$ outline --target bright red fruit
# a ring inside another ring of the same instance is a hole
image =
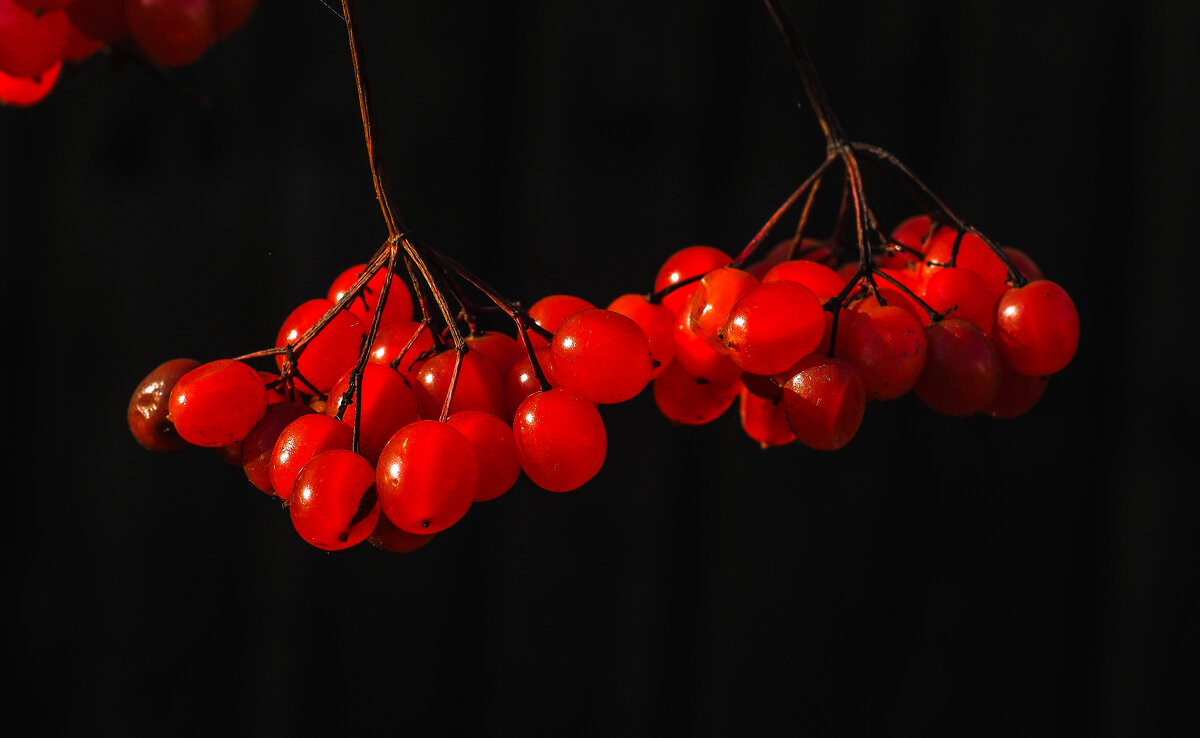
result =
[[[686,310],[680,313],[673,336],[675,358],[673,362],[677,364],[688,373],[696,377],[720,384],[728,384],[737,380],[742,371],[725,353],[694,332],[690,326]]]
[[[912,389],[922,374],[926,362],[925,334],[920,322],[903,308],[889,305],[860,313],[851,328],[838,341],[838,356],[851,362],[859,371],[868,397],[878,400],[889,400],[901,397]]]
[[[565,319],[578,312],[588,309],[594,309],[596,306],[585,300],[571,295],[557,294],[545,297],[534,303],[528,310],[529,317],[533,319],[536,324],[553,334]],[[529,331],[528,337],[533,348],[548,345],[548,341],[536,333]]]
[[[423,360],[422,356],[434,348],[433,338],[427,326],[422,323],[406,322],[381,326],[376,335],[369,357],[370,362],[382,365],[391,365],[403,374],[410,384],[415,384],[416,367]]]
[[[257,372],[246,364],[239,361],[224,359],[203,364],[180,377],[172,389],[169,402],[170,418],[180,436],[191,444],[207,447],[226,446],[244,439],[266,412],[268,404],[268,394]]]
[[[1050,375],[1063,369],[1073,357],[1077,349],[1080,329],[1078,314],[1072,300],[1060,286],[1047,280],[1038,280],[1004,293],[996,304],[994,338],[1000,354],[1013,369],[1023,374],[1038,376]]]
[[[316,455],[329,450],[338,449],[350,451],[352,447],[352,430],[346,423],[321,414],[312,414],[299,417],[287,425],[277,439],[271,455],[269,474],[272,488],[281,498],[288,499],[295,480],[302,467]]]
[[[713,382],[690,374],[677,360],[667,366],[666,371],[653,382],[653,393],[657,407],[667,419],[677,424],[698,425],[711,422],[728,410],[738,395],[741,385],[737,378],[724,382]]]
[[[591,479],[600,469],[606,454],[606,434],[603,422],[595,406],[583,396],[571,390],[558,388],[531,395],[522,402],[515,415],[513,427],[514,438],[525,474],[538,486],[553,492],[561,492],[576,489]]]
[[[507,417],[508,404],[504,386],[493,364],[482,355],[468,350],[463,356],[450,407],[450,414],[466,410],[478,410],[490,413],[501,418]],[[415,375],[416,383],[414,390],[420,417],[432,420],[439,419],[452,378],[458,352],[448,350],[431,357],[420,365]]]
[[[954,266],[972,271],[982,277],[995,298],[1007,289],[1008,272],[1002,261],[980,237],[969,232],[963,235]],[[951,261],[956,232],[953,228],[941,227],[935,234],[931,240],[925,256],[926,260],[922,270],[922,279],[929,279],[936,271],[946,268]]]
[[[185,358],[169,360],[158,366],[139,383],[130,400],[127,411],[127,421],[134,438],[146,449],[156,452],[178,451],[187,446],[187,442],[180,438],[168,415],[170,395],[174,386],[180,378],[200,365],[197,360]]]
[[[916,215],[903,221],[892,230],[891,238],[898,243],[918,253],[891,247],[884,256],[876,259],[877,265],[881,267],[904,269],[913,263],[921,261],[921,256],[926,250],[934,229],[934,224],[931,218],[925,215]]]
[[[654,284],[654,291],[658,292],[687,279],[708,273],[714,269],[728,265],[733,260],[728,254],[716,248],[705,246],[691,246],[677,252],[668,258],[657,274]],[[692,283],[674,290],[662,299],[662,303],[672,314],[677,314],[696,288],[696,284]]]
[[[816,261],[800,259],[780,263],[770,269],[762,278],[763,282],[783,280],[802,284],[809,288],[819,298],[823,300],[836,296],[845,286],[845,280],[836,271]]]
[[[424,535],[440,532],[460,520],[470,507],[478,487],[480,468],[475,450],[464,435],[446,424],[431,420],[420,420],[402,428],[390,439],[380,456],[377,468],[376,483],[382,511],[390,521],[402,530]]]
[[[788,281],[770,281],[755,287],[734,304],[721,331],[729,357],[744,371],[760,375],[771,375],[786,369],[817,348],[825,331],[825,312],[815,294],[802,283]]]
[[[813,449],[831,451],[842,448],[853,438],[861,424],[866,404],[866,392],[858,371],[847,361],[813,354],[800,362],[783,388],[782,404],[788,423],[799,442]]]
[[[131,34],[148,56],[167,66],[182,66],[197,61],[217,39],[209,0],[125,0],[126,16]]]
[[[657,364],[651,372],[651,380],[659,376],[674,357],[674,333],[676,316],[662,304],[650,303],[646,295],[626,294],[617,298],[608,306],[608,310],[624,315],[637,323],[650,343],[650,356]]]
[[[413,300],[407,284],[396,274],[390,283],[388,296],[381,319],[380,326],[410,322],[413,316]],[[374,316],[386,277],[386,268],[379,270],[369,279],[360,292],[346,307],[365,325],[369,326]],[[360,264],[347,269],[335,279],[328,290],[327,297],[332,303],[340,300],[365,269],[366,264]]]
[[[492,364],[501,378],[506,377],[517,362],[526,357],[526,353],[524,349],[516,339],[504,333],[493,331],[487,331],[481,335],[466,337],[466,342],[471,351],[476,352],[489,360]]]
[[[739,392],[739,408],[742,427],[749,437],[756,441],[764,448],[789,444],[795,441],[795,436],[788,423],[786,415],[778,400],[767,399],[752,392],[743,384]]]
[[[387,366],[368,363],[364,369],[361,381],[362,403],[364,410],[359,421],[359,451],[370,463],[375,463],[384,446],[395,432],[418,419],[417,404],[414,394],[399,373]],[[329,417],[337,417],[340,410],[342,421],[353,428],[358,411],[357,390],[346,399],[352,368],[331,389],[325,412]]]
[[[303,403],[282,402],[269,405],[267,411],[241,443],[241,457],[243,469],[248,479],[255,487],[264,492],[277,494],[286,499],[290,492],[290,488],[283,490],[281,495],[271,484],[270,470],[275,445],[283,430],[295,420],[302,416],[312,414],[313,410]]]
[[[975,325],[965,320],[951,318],[926,327],[927,353],[926,366],[914,389],[919,399],[936,412],[955,417],[967,417],[983,411],[991,404],[997,392],[1000,371],[998,357],[990,339]]]
[[[343,310],[333,316],[332,320],[322,328],[301,351],[295,366],[300,375],[319,392],[326,393],[345,372],[357,363],[366,330],[365,326],[350,312]],[[280,347],[295,343],[333,307],[333,303],[326,299],[314,299],[301,304],[284,321],[277,336],[275,346]],[[276,357],[278,366],[283,370],[286,358],[281,354]],[[307,389],[303,382],[297,382],[297,388]]]
[[[544,389],[538,380],[528,356],[525,356],[514,365],[505,379],[505,387],[508,412],[505,417],[510,418],[515,414],[518,407],[527,397]],[[535,356],[547,382],[553,387],[554,384],[552,351],[549,345],[535,349]]]
[[[50,93],[58,79],[61,71],[61,62],[53,66],[36,79],[14,77],[0,71],[0,104],[18,106],[29,106],[38,103]]]
[[[705,340],[716,350],[725,352],[723,332],[728,317],[735,304],[743,297],[759,286],[759,281],[746,271],[729,267],[723,267],[709,272],[701,279],[684,308],[687,313],[688,325],[697,336]]]
[[[289,499],[289,509],[293,524],[300,536],[314,546],[329,551],[349,548],[364,540],[374,531],[380,510],[375,487],[375,473],[370,464],[360,455],[344,450],[330,450],[313,457],[298,474]]]
[[[18,78],[38,78],[61,60],[69,24],[66,16],[62,11],[49,12],[38,15],[10,0],[0,0],[0,72]]]
[[[947,317],[953,317],[968,320],[985,332],[990,334],[992,328],[995,298],[984,279],[970,270],[962,269],[940,269],[933,272],[924,283],[921,293],[922,298],[932,307]]]
[[[577,391],[593,403],[614,403],[626,401],[641,392],[649,381],[653,367],[649,341],[637,323],[625,316],[609,310],[592,309],[579,312],[564,320],[555,334],[551,346],[556,385]]]
[[[521,472],[521,464],[514,440],[512,428],[502,420],[491,414],[472,410],[452,414],[447,421],[448,425],[463,434],[475,449],[480,468],[479,481],[473,498],[475,502],[492,500],[504,494],[514,485]]]

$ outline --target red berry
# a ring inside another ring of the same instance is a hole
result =
[[[362,406],[364,410],[359,421],[359,451],[370,463],[375,463],[384,446],[395,432],[418,419],[417,404],[414,394],[399,373],[389,367],[368,363],[364,369],[361,380]],[[331,417],[337,417],[340,411],[342,421],[353,428],[358,410],[358,389],[347,400],[346,396],[353,368],[332,387],[324,413]]]
[[[704,339],[716,350],[725,352],[723,333],[728,316],[736,303],[744,296],[759,286],[759,281],[747,272],[729,266],[709,271],[700,281],[685,306],[689,328],[699,337]]]
[[[415,384],[416,367],[434,347],[433,337],[425,323],[406,322],[381,326],[376,335],[369,358],[370,362],[382,365],[392,365],[403,375],[410,384]]]
[[[301,415],[287,425],[280,434],[272,450],[269,473],[272,489],[285,500],[290,496],[296,477],[305,464],[315,456],[325,451],[337,449],[350,451],[352,444],[352,430],[346,423],[321,414]]]
[[[795,441],[795,436],[788,424],[786,415],[779,402],[764,398],[752,392],[743,384],[739,392],[739,402],[740,418],[743,429],[749,437],[756,441],[764,448],[789,444]]]
[[[513,366],[505,380],[505,385],[508,413],[505,417],[512,418],[518,407],[527,397],[544,389],[538,380],[528,356],[519,361]],[[544,346],[535,350],[535,355],[539,365],[548,383],[553,386],[554,382],[552,353],[550,346]]]
[[[169,404],[171,420],[182,438],[195,445],[209,447],[225,446],[243,440],[267,411],[268,393],[256,371],[243,362],[225,359],[203,364],[179,378],[171,392]]]
[[[1004,246],[1002,248],[1010,260],[1018,270],[1027,280],[1032,281],[1044,279],[1044,275],[1038,264],[1028,254],[1021,250],[1014,247]]]
[[[577,391],[593,403],[614,403],[626,401],[641,392],[649,381],[653,367],[649,341],[639,326],[626,316],[608,310],[592,309],[579,312],[564,320],[556,332],[551,346],[556,385]]]
[[[706,246],[691,246],[677,252],[667,259],[657,274],[654,284],[654,291],[657,292],[690,278],[705,274],[717,268],[728,265],[732,260],[730,256],[721,250]],[[676,289],[663,297],[662,303],[672,314],[677,314],[697,287],[693,283]]]
[[[125,0],[74,0],[65,11],[72,24],[90,38],[106,43],[112,43],[125,36],[129,32],[125,11]]]
[[[926,362],[925,335],[921,323],[903,308],[889,305],[860,313],[853,325],[838,342],[838,355],[852,363],[858,370],[868,397],[878,400],[889,400],[901,397],[912,389],[922,374]]]
[[[326,393],[345,372],[357,363],[366,330],[362,323],[350,312],[344,310],[337,313],[300,351],[299,357],[296,361],[296,370],[302,378],[320,393]],[[326,299],[314,299],[301,304],[284,321],[277,336],[275,346],[293,345],[333,307],[333,303]],[[287,358],[281,353],[277,358],[278,367],[283,370]],[[305,383],[301,382],[297,386],[303,388]]]
[[[397,276],[393,276],[391,283],[380,326],[410,322],[413,315],[413,302],[411,294],[405,282]],[[370,278],[356,297],[346,306],[365,326],[369,326],[374,316],[386,277],[386,268],[379,270]],[[338,302],[363,272],[366,265],[360,264],[349,268],[336,278],[328,290],[327,297],[331,302]]]
[[[255,487],[264,492],[277,494],[286,499],[290,493],[290,488],[280,491],[273,488],[270,475],[272,459],[276,443],[283,430],[299,417],[313,413],[312,409],[304,404],[292,402],[283,402],[269,405],[267,411],[252,430],[241,443],[241,457],[243,469],[248,479]]]
[[[676,360],[653,382],[653,393],[657,407],[667,419],[677,424],[698,425],[711,422],[728,410],[737,397],[741,384],[737,379],[724,382],[713,382],[691,374]]]
[[[58,63],[35,79],[19,77],[14,77],[0,71],[0,104],[24,107],[34,105],[46,97],[54,87],[59,77],[62,63]]]
[[[676,363],[690,375],[720,384],[728,384],[737,380],[742,371],[726,354],[695,333],[690,326],[687,311],[681,311],[673,335],[673,341],[675,358],[672,363]]]
[[[1032,376],[1050,375],[1063,369],[1075,355],[1079,338],[1079,317],[1073,302],[1066,292],[1056,283],[1045,280],[1038,280],[1004,293],[996,304],[994,337],[1000,355],[1015,371]]]
[[[782,404],[788,423],[799,442],[816,450],[834,451],[845,446],[857,432],[865,412],[866,394],[860,375],[851,363],[843,360],[813,354],[799,363],[783,388]]]
[[[734,304],[721,332],[729,356],[743,371],[761,375],[770,375],[786,369],[817,348],[825,329],[825,312],[815,294],[803,284],[789,281],[770,281],[755,287]]]
[[[999,361],[991,341],[976,325],[964,320],[951,318],[926,327],[927,357],[925,368],[914,389],[919,399],[936,412],[955,417],[967,417],[983,411],[991,404],[996,395],[999,376]]]
[[[492,500],[504,494],[514,485],[521,472],[521,464],[514,440],[512,428],[504,421],[491,414],[473,410],[468,410],[450,415],[447,424],[464,435],[475,450],[480,468],[479,481],[473,500],[477,502]]]
[[[838,295],[845,286],[846,280],[829,267],[814,261],[799,259],[780,263],[772,268],[761,278],[763,282],[783,280],[802,284],[810,289],[819,298],[823,300]]]
[[[300,536],[313,545],[324,550],[339,550],[351,547],[366,539],[375,529],[380,510],[375,487],[375,473],[370,464],[361,456],[350,451],[334,449],[324,452],[312,458],[298,474],[289,499],[289,509],[293,524]]]
[[[650,343],[650,354],[656,365],[651,373],[651,380],[659,376],[674,357],[674,333],[676,316],[662,304],[650,303],[646,295],[626,294],[617,298],[608,306],[608,310],[624,315],[637,323]]]
[[[1008,272],[1002,261],[980,237],[971,233],[965,233],[962,238],[957,256],[954,262],[955,267],[970,270],[982,277],[995,298],[1007,289]],[[946,268],[950,264],[957,232],[948,226],[938,230],[930,242],[922,272],[922,279],[929,279],[936,271]]]
[[[168,66],[182,66],[197,61],[217,39],[209,0],[125,0],[126,16],[131,34],[148,56],[157,61]]]
[[[571,295],[557,294],[545,297],[534,303],[528,310],[529,317],[533,319],[536,324],[553,334],[565,319],[580,311],[595,308],[590,302]],[[533,348],[548,345],[548,341],[536,333],[529,330],[528,337]]]
[[[492,363],[483,356],[468,350],[463,355],[450,407],[450,414],[466,410],[479,410],[503,418],[507,417],[507,398],[504,386]],[[421,364],[416,374],[416,384],[414,388],[420,417],[432,420],[439,419],[449,388],[458,354],[452,349],[433,356]]]
[[[68,24],[68,28],[63,47],[63,57],[64,61],[82,62],[96,52],[103,46],[102,42],[93,39],[85,34],[72,24]]]
[[[50,70],[53,66],[61,61],[69,24],[66,15],[59,10],[38,15],[10,0],[0,0],[0,72],[18,78],[36,78]]]
[[[600,469],[606,454],[606,434],[603,422],[595,406],[583,396],[571,390],[558,388],[531,395],[522,402],[515,415],[513,427],[514,438],[524,472],[535,484],[550,491],[561,492],[576,489],[591,479]]]
[[[480,470],[477,456],[471,444],[463,434],[446,424],[431,420],[420,420],[404,427],[390,439],[379,458],[376,483],[382,511],[393,524],[405,531],[425,535],[440,532],[460,520],[470,507],[477,489]]]
[[[921,256],[927,249],[929,240],[933,234],[934,224],[931,218],[925,215],[916,215],[903,221],[892,230],[891,238],[898,243],[918,253],[914,254],[908,250],[891,248],[881,257],[876,260],[878,266],[905,270],[910,264],[921,262]]]
[[[488,359],[493,365],[498,375],[502,378],[506,377],[515,364],[526,357],[526,352],[517,339],[506,334],[494,331],[487,331],[481,335],[467,337],[466,342],[469,348]]]
[[[181,377],[200,365],[197,360],[181,358],[168,361],[158,366],[143,379],[134,391],[127,408],[127,421],[134,438],[146,449],[156,452],[178,451],[187,446],[187,442],[180,438],[168,415],[171,391]]]
[[[925,282],[921,294],[923,299],[933,308],[947,317],[953,317],[968,320],[985,332],[991,334],[995,301],[995,297],[983,278],[970,270],[962,269],[940,269],[933,272]],[[945,313],[952,308],[951,312]]]
[[[434,538],[435,534],[424,535],[409,533],[398,528],[388,520],[385,515],[379,515],[375,529],[367,539],[368,543],[382,550],[398,553],[408,553],[421,548],[426,545]]]

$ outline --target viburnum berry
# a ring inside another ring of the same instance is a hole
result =
[[[925,280],[921,292],[922,298],[933,308],[947,317],[961,318],[973,323],[986,333],[991,333],[993,321],[995,298],[985,281],[976,273],[966,269],[940,269],[935,271]]]
[[[520,360],[513,366],[505,380],[505,385],[508,413],[505,417],[510,418],[515,414],[518,406],[524,401],[526,397],[549,388],[541,386],[534,370],[532,363],[527,356]],[[548,384],[554,387],[553,362],[551,349],[548,345],[535,349],[534,353],[540,368]]]
[[[350,451],[336,449],[323,452],[314,457],[301,469],[290,494],[288,506],[293,524],[299,535],[312,545],[330,551],[348,548],[366,539],[375,529],[380,510],[376,492],[374,468],[363,457]]]
[[[651,372],[651,380],[660,375],[674,356],[674,335],[676,317],[665,305],[658,303],[651,303],[646,295],[626,294],[612,300],[607,309],[630,318],[641,328],[650,345],[650,355],[655,364]]]
[[[269,473],[271,487],[281,498],[288,499],[298,474],[305,464],[315,456],[325,451],[336,449],[351,451],[353,433],[352,428],[344,422],[321,414],[301,415],[287,425],[277,439],[271,453]]]
[[[782,396],[775,400],[764,398],[750,391],[744,383],[739,388],[739,412],[742,428],[750,438],[756,441],[764,448],[789,444],[795,441],[795,435],[788,423],[786,415],[780,403]]]
[[[417,367],[434,347],[433,336],[425,323],[405,322],[380,326],[370,351],[369,361],[376,364],[394,366],[411,385],[416,383],[415,375]]]
[[[596,404],[623,402],[637,395],[648,384],[653,368],[649,342],[641,328],[630,318],[609,310],[592,309],[579,312],[564,320],[554,335],[551,352],[557,386],[574,390]]]
[[[299,351],[300,355],[296,362],[296,369],[302,379],[318,392],[326,394],[336,381],[349,369],[356,364],[367,329],[350,311],[343,310],[335,314],[329,322]],[[279,347],[293,345],[335,305],[327,299],[314,299],[301,304],[284,321],[277,336],[275,345]],[[276,357],[280,370],[284,369],[286,357],[281,354]]]
[[[510,425],[492,414],[474,410],[468,410],[452,414],[447,421],[448,425],[463,434],[475,450],[480,469],[479,480],[473,499],[476,502],[492,500],[504,494],[514,485],[521,473],[521,464]]]
[[[1079,318],[1073,301],[1059,285],[1047,280],[1039,280],[1005,292],[996,304],[994,339],[1000,354],[1013,369],[1026,375],[1041,376],[1053,374],[1064,368],[1075,355],[1079,338]]]
[[[375,547],[385,551],[397,553],[408,553],[422,548],[434,539],[436,534],[421,535],[408,532],[398,528],[388,520],[385,515],[379,515],[377,520],[375,529],[367,539],[368,543]]]
[[[789,425],[799,442],[816,450],[833,451],[844,447],[856,434],[865,412],[866,392],[861,377],[853,365],[845,360],[813,354],[801,361],[789,371],[790,376],[783,388],[782,406]]]
[[[961,319],[951,318],[925,327],[927,347],[927,361],[921,376],[914,388],[915,393],[921,401],[936,412],[955,417],[966,417],[982,412],[991,404],[997,393],[999,376],[999,361],[991,341],[976,325]]]
[[[680,313],[673,335],[673,340],[675,357],[673,363],[679,364],[682,369],[693,376],[719,384],[728,384],[735,381],[742,372],[741,368],[722,350],[700,336],[691,327],[688,314],[685,310]]]
[[[528,314],[538,326],[552,333],[556,331],[564,320],[574,314],[583,310],[594,309],[595,305],[581,298],[572,295],[557,294],[544,297],[533,304],[528,310]],[[531,345],[535,348],[548,345],[548,341],[533,331],[529,331],[528,336]]]
[[[36,78],[50,70],[53,66],[61,61],[69,23],[66,15],[60,11],[45,12],[39,15],[11,0],[0,0],[0,72],[19,78]]]
[[[922,261],[922,256],[928,248],[929,241],[933,234],[935,223],[928,215],[917,215],[908,218],[896,226],[891,233],[891,239],[903,248],[890,247],[876,262],[878,266],[903,270]]]
[[[125,0],[74,0],[64,11],[73,25],[89,37],[107,44],[117,41],[128,34],[129,30],[125,10]]]
[[[413,302],[411,294],[405,282],[394,275],[389,286],[388,295],[380,322],[380,326],[410,322],[413,316]],[[347,308],[365,325],[369,326],[374,316],[386,277],[386,269],[380,269],[370,278],[356,297],[347,304]],[[328,290],[327,297],[332,303],[341,299],[366,268],[366,264],[360,264],[347,269],[335,279]]]
[[[130,33],[149,57],[167,66],[183,66],[197,61],[217,39],[209,0],[126,0],[125,7]]]
[[[653,394],[657,407],[668,420],[680,425],[699,425],[711,422],[728,410],[738,396],[741,384],[736,378],[723,382],[714,382],[691,374],[677,361],[673,361],[663,373],[653,381]]]
[[[524,472],[538,486],[553,492],[574,490],[593,478],[602,466],[607,451],[607,438],[604,425],[595,405],[577,392],[562,387],[529,395],[518,408],[513,423],[514,438]]]
[[[60,75],[62,63],[57,63],[39,76],[32,79],[12,76],[0,71],[0,104],[24,107],[34,105],[46,97],[54,87]]]
[[[838,295],[845,286],[846,280],[831,268],[815,261],[799,259],[779,263],[766,272],[762,278],[763,282],[783,280],[798,283],[807,287],[819,298],[823,300]]]
[[[721,331],[727,354],[743,371],[761,375],[770,375],[786,369],[817,348],[825,329],[825,312],[815,294],[802,283],[781,280],[762,283],[749,291],[734,304]]]
[[[930,241],[921,275],[923,279],[929,279],[936,271],[947,268],[953,263],[953,267],[967,269],[979,275],[987,285],[993,297],[997,297],[1007,289],[1008,272],[1002,261],[981,238],[973,233],[963,233],[957,256],[952,262],[954,244],[958,231],[948,227],[941,227],[934,235]]]
[[[470,507],[478,487],[480,469],[476,451],[464,435],[449,425],[432,420],[420,420],[403,427],[388,442],[381,453],[377,467],[376,483],[382,512],[395,525],[405,531],[425,535],[440,532],[460,520]]]
[[[274,493],[286,499],[291,488],[280,491],[273,488],[270,474],[275,445],[285,428],[298,418],[305,415],[313,414],[313,410],[305,404],[294,402],[281,402],[270,405],[264,415],[241,443],[241,459],[244,472],[251,483],[260,490],[267,493]]]
[[[450,407],[451,414],[465,410],[478,410],[490,413],[500,418],[507,417],[507,397],[504,386],[493,364],[482,355],[468,350],[463,355]],[[414,390],[420,417],[432,420],[439,419],[448,392],[458,354],[453,350],[448,350],[431,357],[421,364],[415,375],[416,383]]]
[[[727,265],[733,260],[727,253],[713,247],[696,245],[681,249],[668,258],[659,271],[654,282],[654,291],[658,292],[692,278],[701,276],[717,268]],[[698,285],[692,283],[676,288],[662,298],[662,303],[672,314],[678,314]]]
[[[127,408],[127,421],[134,438],[146,449],[156,452],[168,452],[181,450],[187,446],[187,442],[179,436],[169,417],[169,401],[172,390],[180,378],[201,364],[197,360],[186,358],[180,358],[165,362],[154,369],[142,380],[134,391]]]
[[[506,378],[513,366],[522,359],[526,357],[526,353],[517,339],[497,331],[488,331],[480,335],[470,336],[465,339],[470,350],[488,359],[492,364],[501,378]]]
[[[688,325],[693,332],[718,351],[725,352],[723,332],[728,317],[735,304],[744,296],[759,286],[759,281],[746,271],[730,267],[721,267],[707,273],[699,282],[683,309],[687,314]]]
[[[209,447],[225,446],[244,439],[266,412],[268,405],[268,393],[256,371],[246,364],[235,360],[225,359],[202,364],[179,378],[172,389],[169,402],[170,417],[180,437],[194,445]]]
[[[909,392],[920,378],[926,362],[925,335],[921,323],[909,312],[899,307],[889,305],[861,312],[838,344],[838,355],[852,363],[858,370],[868,397],[878,400],[890,400],[898,398]]]
[[[367,363],[360,378],[360,386],[347,396],[354,369],[349,370],[331,389],[325,412],[329,417],[339,417],[353,429],[359,410],[358,396],[361,389],[363,411],[359,420],[359,451],[370,463],[375,463],[384,446],[395,432],[418,419],[417,402],[413,392],[398,372],[387,366]]]

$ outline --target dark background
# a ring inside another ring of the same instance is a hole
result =
[[[46,733],[222,734],[387,733],[743,735],[777,723],[798,734],[1151,735],[1175,717],[1194,719],[1197,608],[1184,602],[1195,586],[1197,392],[1190,322],[1197,169],[1198,10],[1181,3],[788,2],[848,131],[898,153],[973,224],[1029,253],[1074,297],[1084,325],[1079,352],[1032,413],[1011,422],[937,417],[911,398],[870,407],[859,436],[841,453],[759,449],[740,432],[735,412],[706,428],[672,428],[646,395],[604,411],[610,440],[606,468],[579,492],[554,496],[523,480],[414,555],[392,555],[364,547],[330,556],[301,542],[280,507],[207,452],[158,457],[137,447],[124,425],[127,397],[146,371],[176,355],[208,360],[267,347],[292,306],[323,293],[337,272],[368,257],[387,234],[374,204],[342,24],[318,1],[265,0],[247,26],[177,77],[211,99],[208,108],[141,68],[98,57],[67,71],[50,99],[30,110],[0,109],[0,224],[11,440],[6,447],[11,662],[17,722]],[[736,252],[821,158],[823,144],[766,10],[754,2],[362,3],[382,144],[398,204],[416,232],[518,300],[567,291],[600,304],[623,292],[647,290],[660,263],[677,248],[703,242]],[[907,214],[885,179],[867,183],[891,217]]]

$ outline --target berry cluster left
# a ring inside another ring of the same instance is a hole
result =
[[[104,47],[118,48],[147,62],[174,67],[196,62],[213,45],[243,25],[255,8],[257,0],[0,0],[0,104],[31,106],[47,96],[56,84],[64,62],[81,62]]]

